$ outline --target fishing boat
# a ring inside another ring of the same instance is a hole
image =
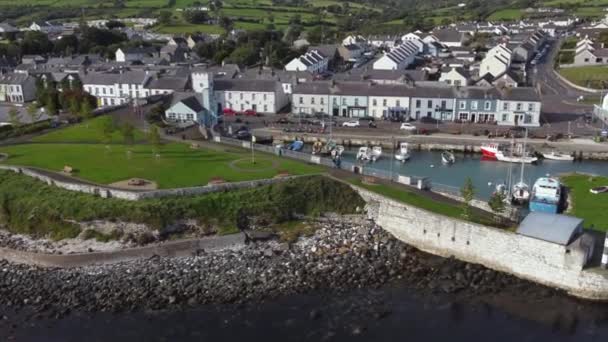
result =
[[[534,156],[524,155],[508,155],[506,154],[502,151],[498,151],[495,155],[495,157],[498,161],[514,163],[532,164],[537,162],[538,158]]]
[[[553,152],[546,153],[542,153],[542,154],[544,158],[549,160],[566,161],[573,161],[574,159],[573,155],[563,154],[558,152],[552,151]]]
[[[532,164],[537,162],[539,158],[532,156],[528,155],[525,151],[525,142],[522,153],[515,153],[515,145],[513,141],[510,149],[500,144],[496,143],[487,143],[482,145],[481,150],[483,159],[491,159],[500,161],[504,162],[517,163],[521,163]]]
[[[294,151],[300,151],[303,149],[304,143],[305,142],[298,140],[294,140],[288,147],[288,149]]]
[[[362,161],[370,161],[372,157],[371,148],[370,148],[366,146],[361,146],[363,147],[360,147],[358,152],[356,156],[356,159]]]
[[[496,154],[501,150],[501,145],[497,143],[483,143],[481,147],[482,156],[492,158],[496,158]]]
[[[371,150],[371,160],[375,162],[376,161],[382,156],[382,147],[380,146],[373,146]]]
[[[530,212],[542,212],[554,214],[558,213],[561,201],[562,188],[561,184],[557,179],[548,177],[542,177],[537,179],[533,187],[529,205]]]
[[[399,150],[395,155],[395,159],[399,161],[404,162],[410,159],[409,149],[408,147],[408,143],[404,142],[401,142],[399,146]]]
[[[448,151],[445,151],[441,153],[442,163],[447,164],[453,164],[455,161],[455,157],[453,153]]]
[[[312,148],[312,154],[314,155],[319,154],[322,152],[323,146],[322,142],[317,140],[317,141],[314,142]]]

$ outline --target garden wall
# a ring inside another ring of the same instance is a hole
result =
[[[384,229],[403,242],[430,253],[447,257],[453,256],[463,261],[481,264],[489,268],[504,272],[545,285],[562,289],[575,296],[596,300],[608,300],[608,272],[598,268],[588,270],[583,268],[588,253],[593,247],[593,242],[581,237],[568,246],[564,246],[517,234],[513,232],[480,225],[436,214],[392,200],[361,188],[352,186],[367,203],[368,216]]]
[[[32,168],[13,166],[0,165],[0,169],[8,170],[38,179],[48,184],[72,191],[76,191],[91,194],[97,195],[103,198],[116,198],[135,201],[144,199],[168,197],[171,196],[189,196],[198,195],[216,192],[250,188],[283,182],[301,176],[291,176],[240,182],[218,184],[195,187],[145,191],[128,190],[113,188],[95,184],[75,181],[71,182],[66,180],[50,176],[46,173],[40,172]]]

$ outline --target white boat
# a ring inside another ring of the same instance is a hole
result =
[[[448,151],[445,151],[441,153],[442,163],[447,164],[453,164],[455,161],[455,157],[453,153]]]
[[[526,202],[530,199],[530,191],[529,186],[525,183],[521,181],[519,182],[513,186],[512,193],[512,198],[513,202],[517,203],[522,204]]]
[[[341,145],[336,145],[335,150],[336,151],[338,155],[342,155],[345,150],[345,147]]]
[[[399,161],[404,162],[410,159],[410,157],[408,143],[404,142],[403,142],[401,143],[400,144],[399,150],[395,155],[395,159]]]
[[[363,147],[360,147],[358,152],[356,156],[356,159],[362,161],[370,161],[371,159],[371,150],[370,148],[366,146],[361,146]]]
[[[562,186],[558,179],[547,177],[542,177],[537,179],[533,187],[530,200],[529,209],[533,212],[543,212],[553,214],[558,213],[561,202]]]
[[[564,154],[557,152],[553,151],[551,152],[542,154],[544,158],[549,160],[566,161],[573,161],[574,159],[575,158],[571,155]]]
[[[600,187],[595,187],[589,190],[593,194],[608,193],[608,186],[598,186]]]
[[[380,146],[373,146],[371,150],[371,160],[375,162],[376,161],[382,156],[382,147]]]
[[[533,156],[523,155],[518,156],[516,155],[507,155],[502,151],[497,151],[495,155],[495,157],[498,161],[514,163],[519,163],[532,164],[537,162],[538,158]]]

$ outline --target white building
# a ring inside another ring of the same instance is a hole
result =
[[[317,50],[312,50],[299,57],[295,58],[284,66],[286,71],[307,71],[314,74],[326,72],[328,67],[329,62],[329,58]]]
[[[465,86],[471,84],[471,77],[469,71],[461,67],[453,67],[446,70],[442,70],[441,75],[439,81],[445,83],[449,85],[460,86]]]
[[[253,110],[259,113],[276,114],[289,103],[289,97],[285,93],[281,83],[274,80],[231,79],[219,79],[214,81],[214,96],[218,113],[222,112],[223,109],[231,109],[238,112],[249,110]]]
[[[414,42],[410,41],[405,41],[400,45],[396,48],[387,53],[382,57],[373,63],[373,69],[378,70],[399,70],[404,69],[414,62],[415,58],[419,51],[418,46]]]
[[[34,100],[36,96],[36,82],[34,77],[20,73],[7,73],[9,74],[0,75],[0,102],[19,103],[29,102]]]
[[[183,95],[176,98],[171,105],[165,112],[165,117],[168,121],[181,123],[194,122],[202,122],[206,112],[199,94],[179,94]]]
[[[136,47],[132,48],[118,48],[115,53],[115,58],[116,62],[125,62],[140,61],[148,57],[158,57],[158,54],[155,48],[151,47]]]
[[[512,58],[512,51],[503,44],[499,44],[493,48],[488,51],[485,57],[481,62],[479,71],[479,75],[482,76],[489,73],[494,77],[504,74],[510,67]]]
[[[47,22],[37,22],[35,21],[27,28],[31,31],[37,31],[42,32],[47,34],[54,33],[60,33],[63,31],[64,27],[61,25],[57,25]]]
[[[401,38],[402,43],[409,42],[411,42],[418,46],[418,52],[421,53],[425,50],[424,49],[425,44],[421,38],[417,34],[413,33],[404,34]]]
[[[542,104],[538,93],[535,88],[510,88],[503,90],[497,105],[498,120],[498,125],[519,126],[536,127],[540,126],[540,116]]]
[[[127,103],[132,99],[144,98],[150,96],[150,90],[145,87],[154,75],[149,71],[137,71],[129,71],[106,73],[89,73],[85,75],[82,80],[84,90],[97,98],[98,107],[113,106]]]

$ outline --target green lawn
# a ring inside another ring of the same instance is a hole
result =
[[[144,133],[137,131],[135,135],[138,142],[132,146],[124,145],[123,139],[120,133],[116,132],[112,134],[112,144],[107,145],[99,143],[102,139],[101,126],[102,122],[111,118],[105,116],[52,132],[34,139],[34,143],[28,144],[0,147],[0,152],[8,153],[9,157],[4,163],[13,165],[32,166],[59,172],[66,164],[77,170],[74,176],[102,184],[108,184],[132,178],[143,178],[157,182],[159,188],[168,188],[206,185],[212,178],[219,177],[229,182],[271,178],[283,171],[296,175],[318,173],[323,171],[322,167],[307,164],[262,153],[256,154],[257,163],[252,165],[250,151],[236,148],[223,150],[209,149],[191,149],[188,145],[180,143],[167,143],[160,149],[160,158],[155,157],[152,146],[148,145]]]
[[[608,194],[592,194],[589,190],[594,187],[603,186],[608,185],[608,177],[591,177],[587,175],[582,175],[578,174],[561,177],[561,181],[569,188],[572,206],[571,214],[585,220],[585,227],[601,231],[608,231]]]
[[[570,81],[576,84],[581,86],[599,89],[603,88],[603,81],[608,81],[608,66],[583,66],[585,67],[563,68],[559,70],[560,74]]]
[[[111,120],[110,116],[102,116],[91,120],[65,128],[57,130],[35,138],[31,140],[38,143],[101,143],[103,139],[102,127],[104,123]],[[112,133],[112,139],[111,143],[124,143],[123,137],[117,126],[117,130]],[[134,131],[135,141],[145,141],[145,136],[143,132],[136,130]]]
[[[382,184],[369,185],[361,182],[361,180],[353,178],[348,180],[350,183],[395,200],[407,204],[435,213],[450,217],[462,219],[462,207],[443,203],[439,203],[430,198],[411,192],[406,191],[401,188],[393,187]],[[489,217],[474,216],[471,220],[473,222],[492,226],[497,223]]]

